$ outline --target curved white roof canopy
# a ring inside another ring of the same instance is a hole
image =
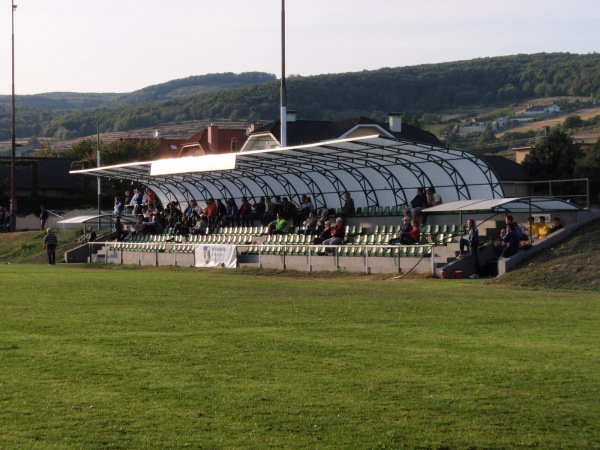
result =
[[[300,195],[310,195],[316,207],[339,208],[344,204],[343,192],[349,190],[357,207],[386,206],[399,206],[410,203],[416,188],[434,186],[445,202],[477,198],[495,199],[503,197],[503,191],[497,175],[483,160],[468,152],[378,136],[369,136],[279,149],[131,163],[70,172],[138,182],[151,188],[163,204],[176,199],[180,204],[194,198],[200,205],[210,198],[233,198],[239,201],[243,195],[256,202],[262,196],[279,195],[297,203]]]
[[[456,201],[435,206],[424,210],[426,212],[432,214],[436,214],[464,212],[524,212],[539,213],[549,211],[557,212],[560,211],[577,211],[583,209],[572,203],[557,198],[549,197],[521,197],[519,198],[483,199],[477,199]]]

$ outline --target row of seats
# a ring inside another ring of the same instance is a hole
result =
[[[180,236],[163,235],[134,235],[126,244],[133,244],[170,243],[178,244],[191,243],[201,243],[235,245],[247,245],[255,243],[255,235],[251,234],[220,234]],[[371,234],[357,234],[353,236],[349,234],[350,238],[346,244],[353,245],[383,245],[388,244],[389,240],[397,236],[396,232],[382,233],[382,227]],[[263,243],[267,245],[277,244],[281,245],[312,244],[314,241],[314,236],[309,235],[288,234],[284,235],[267,235]],[[424,245],[434,243],[438,245],[444,245],[452,241],[456,234],[452,232],[442,233],[422,233],[418,244]],[[395,232],[395,227],[389,227],[388,231],[393,229]]]
[[[430,225],[428,224],[421,227],[421,234],[430,235],[436,235],[441,233],[459,235],[461,232],[461,226],[452,224],[448,225]],[[389,233],[396,234],[399,232],[402,225],[391,225],[387,226],[385,225],[379,226],[379,225],[374,227],[373,234],[385,234]]]
[[[335,251],[339,256],[402,257],[421,257],[431,255],[431,245],[372,247],[359,246],[355,245],[337,246],[333,247],[321,246],[300,245],[296,246],[288,245],[251,245],[241,254],[256,255],[278,255],[301,256],[334,254]]]

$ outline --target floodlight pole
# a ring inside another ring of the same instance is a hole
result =
[[[281,147],[287,147],[287,110],[286,87],[285,64],[285,0],[282,0],[281,5],[281,62],[282,66],[280,96],[281,108],[280,115],[281,131],[280,129],[281,139]]]
[[[16,199],[15,176],[16,141],[15,122],[15,60],[14,55],[15,51],[14,42],[15,41],[14,34],[14,13],[17,7],[12,0],[12,86],[11,109],[11,157],[10,176],[11,180],[10,191],[11,189],[10,198],[10,209],[11,213],[10,218],[10,231],[16,231],[16,212],[17,208]]]
[[[97,178],[97,199],[98,215],[101,216],[101,178],[99,175]],[[99,123],[97,123],[97,165],[98,169],[101,165],[100,154],[100,138]],[[101,218],[99,217],[98,220],[97,228],[99,231],[101,224]]]

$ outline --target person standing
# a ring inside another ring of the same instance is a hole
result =
[[[347,218],[351,216],[355,213],[355,208],[354,201],[348,191],[347,191],[345,192],[344,193],[344,204],[342,208],[342,212],[341,214],[342,218]]]
[[[39,217],[40,221],[40,230],[45,230],[46,228],[46,223],[49,217],[49,214],[44,205],[41,205],[41,212]]]
[[[122,213],[120,211],[116,213],[115,222],[115,226],[116,238],[118,242],[122,242],[126,234],[124,231],[124,227],[121,221],[121,217]]]
[[[55,259],[56,261],[55,255],[57,244],[57,236],[53,233],[51,228],[48,228],[46,234],[44,238],[44,244],[43,244],[47,251],[48,257],[48,263],[51,265],[55,265]]]
[[[461,238],[459,243],[460,247],[459,259],[465,255],[464,251],[466,246],[468,246],[473,262],[473,267],[474,273],[469,277],[474,279],[479,277],[479,271],[478,248],[479,240],[477,228],[473,219],[468,219],[467,223],[468,231],[468,235],[467,239]]]

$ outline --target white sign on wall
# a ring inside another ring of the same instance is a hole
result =
[[[232,245],[199,244],[195,246],[195,267],[210,267],[237,268],[237,255],[236,246]]]

